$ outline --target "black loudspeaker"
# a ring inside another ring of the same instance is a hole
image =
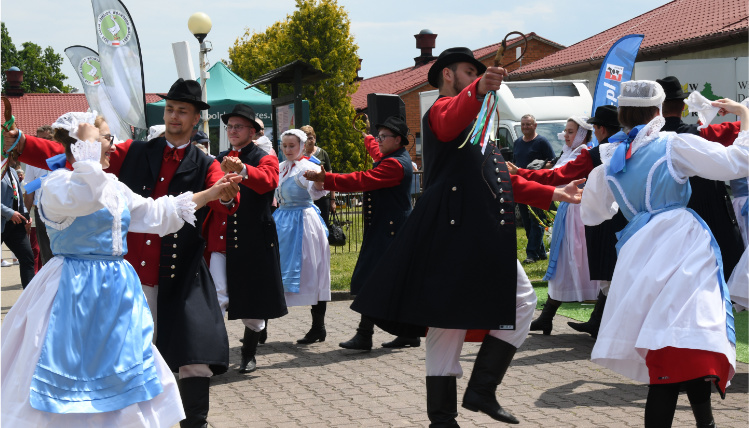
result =
[[[370,123],[370,128],[369,133],[372,135],[377,135],[376,124],[383,123],[389,116],[400,116],[406,119],[406,107],[404,102],[398,95],[390,94],[385,94],[371,93],[367,95],[367,113]]]

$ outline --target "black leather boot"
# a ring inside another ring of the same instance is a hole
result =
[[[429,428],[449,428],[459,427],[455,419],[458,415],[457,406],[456,377],[452,376],[426,376],[427,402],[427,411],[430,422]]]
[[[324,321],[326,310],[326,306],[327,302],[321,300],[317,305],[312,305],[311,310],[312,320],[312,324],[311,328],[305,336],[304,338],[297,340],[297,344],[310,344],[317,341],[324,342],[326,337],[326,331]]]
[[[516,352],[516,348],[508,343],[489,335],[486,335],[477,355],[469,382],[464,395],[462,406],[470,411],[480,411],[499,421],[517,425],[519,422],[514,416],[502,408],[496,398],[497,387],[501,382]]]
[[[210,378],[204,377],[191,377],[187,378],[179,379],[178,384],[186,417],[184,420],[180,421],[180,428],[208,428],[207,418],[209,407],[209,396]]]
[[[249,373],[256,370],[256,361],[255,357],[258,343],[260,336],[260,332],[256,332],[245,326],[243,345],[241,351],[242,357],[238,372],[242,373]]]
[[[371,351],[372,347],[372,338],[374,331],[374,322],[362,315],[360,323],[357,332],[353,338],[345,342],[338,343],[340,347],[347,349]]]
[[[530,331],[543,331],[543,335],[550,335],[552,328],[552,322],[557,310],[562,303],[549,297],[544,305],[541,315],[535,320],[530,323]]]
[[[398,348],[415,347],[419,347],[421,342],[419,337],[408,337],[398,336],[393,340],[389,342],[382,343],[382,347],[387,348]]]
[[[568,322],[568,325],[573,329],[580,332],[589,333],[593,338],[597,338],[607,297],[606,295],[599,291],[596,304],[589,320],[584,323]]]
[[[267,332],[268,321],[267,319],[263,321],[265,321],[265,325],[263,329],[260,333],[260,336],[258,342],[260,344],[265,344],[267,340],[268,333]]]

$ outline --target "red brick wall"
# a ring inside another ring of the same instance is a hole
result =
[[[432,86],[428,84],[413,91],[400,95],[406,106],[407,125],[414,136],[421,133],[421,123],[419,99],[419,93],[436,89]],[[560,48],[550,45],[535,39],[529,40],[525,56],[522,59],[522,63],[516,63],[507,67],[508,71],[513,71],[523,65],[531,63],[560,50]],[[516,50],[514,47],[507,50],[503,56],[502,63],[506,64],[514,60],[516,56]],[[413,139],[407,148],[412,158],[421,170],[421,157],[415,154]],[[491,56],[481,61],[488,66],[493,66],[494,56]]]

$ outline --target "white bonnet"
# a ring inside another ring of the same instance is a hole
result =
[[[289,129],[281,134],[281,138],[282,140],[284,136],[289,135],[293,135],[299,138],[301,144],[305,143],[307,139],[307,137],[305,133],[299,129]]]
[[[59,117],[51,126],[54,129],[66,129],[71,137],[77,139],[77,132],[79,124],[84,123],[88,123],[93,125],[98,115],[96,111],[90,112],[68,112]]]

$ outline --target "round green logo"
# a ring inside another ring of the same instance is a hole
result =
[[[130,40],[132,33],[131,25],[127,16],[122,12],[115,10],[108,10],[103,12],[98,16],[97,23],[97,29],[100,39],[110,46],[115,47],[123,46]]]
[[[101,67],[98,56],[89,56],[83,58],[80,62],[78,68],[79,75],[80,75],[84,84],[91,86],[95,86],[100,84],[102,80]]]

